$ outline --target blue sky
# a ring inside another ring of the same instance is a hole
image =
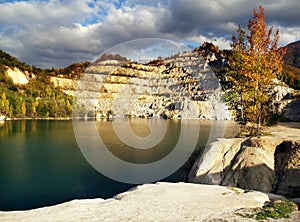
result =
[[[0,1],[0,49],[7,51],[21,60],[39,67],[62,67],[78,61],[92,60],[102,52],[122,42],[142,38],[160,38],[167,39],[193,46],[201,45],[205,41],[210,41],[222,48],[229,48],[231,37],[239,24],[245,28],[253,13],[253,9],[261,5],[265,8],[267,24],[279,29],[281,38],[280,45],[285,45],[300,39],[300,5],[298,0],[200,0],[104,0],[100,1],[94,0],[53,0],[43,1],[39,0],[17,1]]]

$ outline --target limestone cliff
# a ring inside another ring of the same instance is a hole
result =
[[[30,74],[29,75],[28,71],[23,72],[17,68],[15,66],[13,69],[8,67],[6,67],[7,69],[6,71],[8,76],[12,79],[14,84],[27,84],[31,78],[35,78],[35,77],[32,73]]]
[[[77,82],[78,81],[70,79],[58,77],[50,77],[50,81],[54,84],[54,87],[60,87],[66,94],[74,96],[74,92],[76,88]]]

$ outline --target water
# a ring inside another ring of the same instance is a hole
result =
[[[94,198],[109,198],[116,194],[127,190],[135,185],[118,182],[108,178],[100,173],[91,166],[83,156],[76,142],[73,130],[72,121],[49,121],[23,120],[21,121],[10,121],[0,122],[0,210],[23,210],[52,205],[75,199]],[[135,151],[129,155],[126,147],[122,146],[119,140],[113,132],[112,122],[108,121],[101,121],[97,122],[97,128],[103,139],[108,145],[112,153],[120,158],[133,162],[140,163],[150,162],[156,159],[162,158],[170,152],[170,146],[177,141],[179,122],[169,120],[167,123],[168,129],[166,138],[161,146],[161,152],[155,151],[151,152],[143,150],[142,153]],[[222,131],[225,123],[205,121],[203,122],[197,121],[197,124],[201,124],[201,128],[198,143],[196,149],[201,149],[206,143],[213,124],[218,127],[213,128]],[[134,132],[140,136],[146,136],[149,132],[149,127],[147,127],[147,120],[131,120],[131,127]],[[183,181],[186,167],[182,167],[179,171],[164,179],[164,181]],[[226,137],[233,137],[237,132],[236,125],[227,124],[225,134]]]

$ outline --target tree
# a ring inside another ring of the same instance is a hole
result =
[[[275,34],[272,36],[273,31],[272,27],[268,29],[265,23],[264,10],[262,6],[259,6],[259,12],[254,8],[253,18],[250,20],[248,25],[249,35],[239,26],[237,30],[237,37],[233,35],[231,47],[232,47],[232,54],[229,59],[229,70],[228,77],[233,86],[233,89],[238,96],[238,98],[234,104],[238,108],[238,119],[244,122],[256,122],[259,129],[262,122],[267,122],[275,111],[272,107],[272,89],[275,84],[277,75],[282,71],[283,59],[286,49],[284,48],[278,48],[279,34],[279,30],[276,30]]]
[[[1,113],[8,115],[10,114],[10,105],[9,101],[6,97],[6,93],[4,92],[3,91],[1,98]]]
[[[34,118],[37,114],[37,111],[36,110],[39,104],[38,100],[36,99],[32,100],[31,103],[32,115]]]
[[[22,97],[17,97],[14,99],[14,103],[12,104],[14,108],[14,115],[18,117],[21,116],[22,112],[22,105],[23,101]]]
[[[22,117],[26,117],[26,103],[24,100],[22,103],[21,111]]]

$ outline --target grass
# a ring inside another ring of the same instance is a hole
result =
[[[239,188],[233,187],[230,187],[226,188],[232,191],[236,194],[237,194],[237,195],[242,193],[242,192]]]
[[[275,201],[270,204],[266,206],[265,206],[257,212],[253,214],[248,215],[247,217],[252,218],[254,218],[259,221],[268,219],[270,218],[275,219],[290,218],[292,212],[297,210],[297,205],[294,203],[290,201],[278,200],[279,201]]]

